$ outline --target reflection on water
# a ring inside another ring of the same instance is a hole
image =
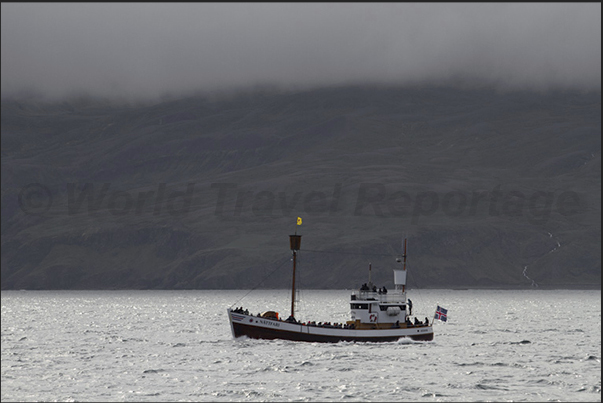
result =
[[[432,318],[437,304],[448,307],[448,323],[436,322],[434,342],[418,342],[405,339],[390,343],[344,343],[330,344],[240,339],[232,340],[225,308],[243,306],[253,313],[271,309],[286,315],[290,308],[290,292],[286,290],[257,290],[247,295],[247,291],[48,291],[33,292],[2,291],[2,400],[117,401],[318,401],[339,400],[362,401],[433,401],[520,400],[601,401],[601,291],[409,290],[416,316]],[[349,291],[301,291],[296,316],[301,320],[343,322],[349,318]]]

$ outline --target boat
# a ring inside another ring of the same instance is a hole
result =
[[[291,310],[289,317],[283,321],[277,312],[270,310],[256,316],[241,307],[227,309],[231,331],[234,338],[246,337],[254,339],[280,339],[296,341],[334,343],[343,341],[350,342],[390,342],[405,338],[421,341],[430,341],[434,339],[433,324],[426,317],[423,323],[415,317],[414,321],[410,320],[412,313],[412,301],[406,297],[406,238],[404,242],[404,253],[396,259],[397,263],[402,263],[402,267],[393,269],[395,289],[390,291],[383,287],[379,289],[370,281],[371,267],[369,263],[369,282],[352,291],[350,298],[351,319],[343,323],[306,321],[302,322],[295,319],[295,278],[297,253],[301,247],[301,236],[296,234],[290,236],[290,248],[292,252],[293,272]]]

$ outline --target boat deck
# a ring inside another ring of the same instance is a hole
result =
[[[316,325],[270,319],[237,313],[229,311],[230,320],[233,336],[238,337],[246,336],[251,338],[264,339],[281,339],[297,341],[322,342],[355,341],[374,342],[394,341],[401,338],[408,337],[414,340],[428,341],[433,340],[433,330],[430,325],[402,327],[392,327],[392,323],[370,324],[370,326],[358,328],[354,327],[342,327],[330,325]]]
[[[394,302],[405,303],[406,301],[406,293],[401,291],[393,290],[395,291],[389,291],[385,294],[374,291],[354,290],[351,295],[352,300],[359,301],[378,301],[384,303],[396,303]]]

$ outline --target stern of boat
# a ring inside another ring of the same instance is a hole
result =
[[[432,341],[434,338],[433,326],[428,326],[424,327],[420,330],[425,330],[425,331],[418,334],[408,336],[413,340],[418,341]]]

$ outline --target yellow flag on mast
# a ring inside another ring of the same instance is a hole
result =
[[[301,225],[302,224],[302,220],[301,217],[297,217],[297,225]]]

